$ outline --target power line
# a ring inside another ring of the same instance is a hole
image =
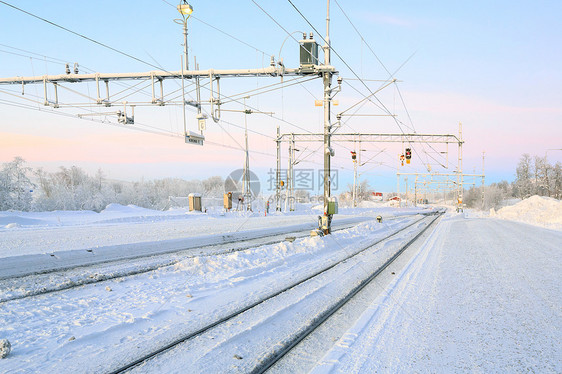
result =
[[[286,29],[273,17],[264,9],[254,0],[251,1],[264,13],[276,24],[295,41],[298,43],[298,40],[294,38],[290,32]]]
[[[346,18],[365,44],[369,49],[384,69],[389,75],[391,77],[393,77],[393,75],[387,68],[368,43],[366,41],[362,35],[354,24],[340,5],[338,1],[336,0],[335,1],[335,2],[338,7],[345,17]]]
[[[37,19],[56,27],[89,41],[96,44],[120,54],[152,67],[158,67],[148,62],[131,55],[125,52],[121,51],[106,44],[69,29],[56,23],[41,17],[17,7],[4,1],[0,0],[0,4],[1,3],[12,8],[30,16]]]
[[[6,105],[23,109],[29,109],[55,115],[58,115],[70,118],[99,123],[133,131],[143,132],[168,137],[180,138],[184,136],[167,131],[161,130],[162,131],[157,131],[131,126],[127,126],[109,121],[99,120],[92,118],[88,118],[78,117],[72,114],[53,110],[47,110],[33,106],[19,103],[3,99],[0,99],[0,104]],[[231,146],[206,140],[206,143],[224,148],[238,150],[244,152],[243,148]],[[276,155],[269,153],[257,151],[251,151],[254,153],[272,157],[276,157]],[[150,126],[141,124],[136,122],[138,125],[150,127]]]
[[[291,0],[287,0],[299,14],[309,25],[324,42],[327,47],[337,55],[337,56],[352,73],[367,89],[370,93],[381,105],[384,109],[387,114],[392,114],[384,104],[380,100],[371,90],[368,86],[363,80],[351,67],[341,56],[325,39],[312,24],[307,18],[294,4]],[[402,133],[405,134],[399,121],[393,116],[392,117]],[[434,159],[436,162],[438,161]]]
[[[145,64],[158,69],[162,69],[161,67],[153,64],[141,59],[121,51],[106,44],[93,39],[77,32],[71,30],[54,22],[48,20],[31,13],[8,3],[4,1],[0,0],[0,3],[4,4],[23,13],[59,28],[82,38],[111,50],[125,56]],[[290,122],[286,121],[282,119],[278,119],[284,122],[309,133],[310,131],[303,128]],[[225,95],[220,95],[229,98],[231,98]],[[251,108],[252,110],[256,110],[255,108]],[[232,100],[238,102],[238,100]]]
[[[257,52],[261,52],[264,55],[272,55],[268,53],[232,35],[198,18],[191,14],[190,18],[196,20],[201,23],[237,41],[257,51]],[[169,5],[174,8],[176,8],[176,6],[165,0],[161,0],[165,3]]]
[[[377,60],[389,75],[392,78],[396,73],[399,70],[411,59],[412,55],[400,66],[394,74],[389,71],[371,47],[366,41],[365,39],[354,24],[340,5],[338,1],[336,0],[335,1],[336,4],[361,39],[372,53]],[[395,85],[397,89],[404,108],[408,117],[411,127],[415,134],[415,128],[412,120],[401,93],[397,85]],[[431,144],[427,144],[431,147],[430,148],[437,152]],[[428,154],[424,149],[424,153]],[[422,144],[421,144],[423,149],[423,142]]]

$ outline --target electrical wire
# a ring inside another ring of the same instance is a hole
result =
[[[336,0],[334,1],[342,13],[348,21],[359,36],[361,39],[369,49],[380,64],[389,75],[391,77],[395,76],[387,69],[387,68],[368,43],[367,43],[365,39],[354,24],[340,5],[338,1]]]
[[[264,55],[272,55],[268,53],[254,46],[253,46],[246,42],[224,31],[192,15],[191,14],[190,19],[194,19],[203,24],[239,42],[257,51],[257,52],[261,52]],[[175,9],[176,9],[177,6],[172,4],[166,0],[162,0],[162,1]]]
[[[10,7],[61,29],[68,32],[120,54],[145,64],[154,67],[159,67],[146,61],[116,49],[108,45],[71,30],[54,22],[45,19],[8,3],[0,0],[0,3],[4,4]],[[360,81],[370,92],[369,88],[365,83],[354,71],[340,55],[330,46],[330,48]],[[295,9],[307,22],[324,41],[326,41],[314,27],[290,0],[288,0],[289,2]],[[254,4],[264,11],[275,23],[290,35],[290,33],[286,30],[272,17],[259,6],[256,2],[252,0]],[[299,126],[282,119],[279,119],[283,122],[308,132],[311,132]],[[388,113],[388,110],[376,96],[375,97]],[[251,47],[258,51],[266,53],[256,48]],[[235,39],[241,42],[241,40],[233,37]],[[225,35],[232,36],[224,32]],[[399,126],[403,133],[403,129]],[[221,95],[227,97],[229,96],[223,95]]]
[[[55,115],[88,121],[99,123],[133,131],[137,131],[162,136],[178,138],[183,137],[183,135],[178,134],[166,131],[156,131],[137,127],[127,126],[109,121],[99,120],[92,118],[77,117],[73,114],[52,110],[48,110],[3,99],[0,99],[0,104],[25,109],[29,109]],[[210,141],[206,141],[206,143],[217,146],[229,149],[232,149],[245,152],[243,148],[236,147],[214,142]],[[276,157],[276,155],[269,153],[257,151],[252,151],[252,153],[273,157]],[[142,126],[148,126],[147,124]]]
[[[127,53],[119,50],[104,43],[98,41],[82,34],[69,29],[54,22],[41,17],[13,5],[2,0],[0,0],[0,3],[19,11],[32,17],[42,21],[77,36],[98,45],[113,51],[117,53],[132,59],[152,67],[158,68],[153,64]]]
[[[328,47],[344,64],[352,73],[363,85],[370,93],[379,103],[387,114],[392,114],[384,104],[380,100],[376,95],[373,95],[373,93],[366,83],[362,79],[341,56],[325,39],[318,31],[301,11],[295,5],[291,0],[287,0],[292,6],[295,10],[309,25],[324,42]],[[404,124],[393,116],[392,117],[402,133],[405,135],[405,133],[401,125]],[[426,153],[427,156],[432,158],[432,159],[440,164],[434,157]],[[410,56],[406,62],[411,58]]]
[[[162,69],[160,66],[151,63],[126,53],[118,50],[106,44],[93,39],[88,37],[84,35],[69,29],[56,23],[43,18],[10,4],[4,1],[0,0],[0,3],[4,4],[23,13],[59,28],[80,37],[113,51],[130,58],[155,68]],[[300,129],[304,131],[311,132],[293,123],[287,121],[283,119],[278,119],[283,122]],[[251,110],[258,110],[257,109],[249,107]],[[228,96],[222,95],[228,98]]]

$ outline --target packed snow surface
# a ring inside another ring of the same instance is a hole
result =
[[[439,222],[418,251],[362,315],[319,361],[315,370],[319,373],[428,372],[561,372],[562,308],[562,232],[514,222],[472,216],[470,212],[463,214],[450,213]],[[310,237],[252,248],[243,251],[181,259],[177,263],[133,276],[113,279],[53,293],[0,303],[0,338],[11,341],[11,354],[0,361],[0,372],[105,372],[222,316],[356,250],[367,241],[377,239],[416,220],[421,209],[379,206],[341,210],[336,220],[359,216],[370,217],[383,214],[383,224],[370,221],[323,238]],[[102,212],[56,212],[44,213],[0,212],[0,256],[15,260],[38,254],[126,244],[132,249],[145,243],[205,235],[241,235],[241,231],[315,222],[318,212],[310,205],[289,214],[194,213],[178,210],[163,212],[113,205]],[[241,361],[256,343],[252,325],[265,323],[258,314],[238,321],[243,335],[220,338],[239,349],[221,353],[213,365],[230,370]],[[337,277],[364,277],[366,268],[349,262]],[[292,321],[291,313],[286,313],[284,322],[271,325],[271,332],[282,333]],[[185,372],[185,365],[172,361],[169,366],[159,366],[160,372]],[[373,256],[389,252],[406,237],[392,239]],[[543,205],[527,208],[528,216],[542,221]],[[298,291],[303,302],[315,289],[313,284]],[[189,353],[194,357],[208,357],[206,349]],[[41,283],[41,275],[25,278],[30,284]],[[395,214],[403,216],[393,221],[385,218]],[[266,333],[261,341],[265,344],[272,337]],[[0,281],[0,286],[5,289],[10,280]],[[131,260],[129,266],[142,266]],[[279,301],[271,307],[284,307]]]
[[[399,220],[393,220],[380,224],[372,220],[325,238],[311,237],[224,254],[186,258],[171,266],[165,266],[150,272],[101,282],[59,292],[2,303],[0,310],[0,337],[7,337],[12,343],[12,355],[0,363],[0,372],[15,370],[26,372],[107,372],[111,368],[154,349],[179,336],[211,322],[294,281],[345,256],[362,242],[384,237],[388,232],[419,220],[420,216],[407,216]],[[308,289],[303,288],[301,293],[306,294]]]
[[[491,211],[490,217],[522,222],[558,230],[562,230],[562,201],[547,197],[543,197],[535,195],[519,202],[514,205],[501,208],[497,212]]]
[[[515,222],[484,219],[467,219],[462,215],[451,215],[442,221],[418,253],[387,288],[363,314],[354,326],[348,330],[318,364],[313,373],[374,373],[445,372],[514,373],[518,372],[551,373],[562,373],[562,297],[562,232],[542,229]]]
[[[53,253],[59,251],[98,248],[125,244],[179,239],[204,235],[215,235],[299,224],[316,225],[318,212],[308,205],[303,204],[298,206],[298,210],[289,214],[272,212],[266,216],[264,212],[227,212],[217,211],[208,213],[190,212],[185,209],[176,209],[165,211],[150,210],[131,205],[127,206],[112,204],[100,213],[89,211],[22,212],[14,211],[0,212],[0,257]],[[352,210],[348,209],[340,209],[340,214],[335,217],[335,222],[359,216],[367,217],[373,214],[373,208]],[[376,212],[385,216],[397,214],[403,215],[416,214],[422,210],[413,208],[397,210],[380,205]]]

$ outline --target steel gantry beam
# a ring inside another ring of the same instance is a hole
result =
[[[331,135],[333,141],[340,142],[355,142],[359,141],[364,142],[404,143],[440,143],[444,144],[453,143],[459,144],[463,142],[457,136],[448,134],[435,135],[433,134],[394,134],[372,133],[336,133]],[[289,134],[281,134],[279,141],[286,141],[293,136],[295,141],[304,142],[322,142],[324,134],[298,134],[293,133]]]
[[[383,133],[333,133],[330,135],[331,141],[338,143],[345,142],[360,143],[364,142],[383,143],[421,143],[448,144],[450,143],[457,144],[459,148],[459,154],[462,150],[462,146],[463,140],[454,135],[448,134],[431,134],[403,133],[399,134]],[[323,142],[326,146],[325,138],[325,134],[319,133],[285,133],[277,136],[276,140],[278,152],[277,171],[278,176],[280,173],[280,154],[279,150],[281,142],[288,142],[292,144],[296,142]],[[280,189],[275,190],[278,202],[280,198]],[[289,186],[290,182],[291,175],[287,175]],[[457,176],[456,173],[451,175]]]
[[[50,83],[59,82],[83,82],[100,80],[102,81],[125,80],[150,79],[179,79],[183,76],[187,79],[198,77],[211,77],[215,78],[232,77],[272,77],[287,76],[310,75],[320,75],[327,72],[333,74],[337,72],[333,66],[316,65],[311,68],[287,68],[280,66],[270,66],[265,68],[247,69],[215,69],[179,71],[156,71],[129,73],[100,73],[45,75],[39,76],[0,78],[0,84],[33,84],[42,83],[46,81]]]
[[[110,106],[114,104],[110,98],[109,81],[128,80],[150,80],[152,88],[152,99],[149,105],[165,105],[163,83],[167,79],[181,79],[181,104],[183,108],[184,132],[186,143],[203,145],[206,115],[201,114],[200,85],[199,78],[209,78],[211,94],[209,101],[211,108],[211,118],[218,123],[220,116],[221,97],[219,89],[219,79],[227,77],[272,77],[295,76],[314,76],[321,77],[323,81],[324,131],[322,138],[324,145],[324,216],[321,220],[319,234],[330,234],[332,215],[337,212],[337,206],[331,198],[330,157],[333,157],[333,151],[330,145],[332,134],[332,124],[330,116],[331,101],[336,94],[341,91],[341,79],[338,79],[338,86],[332,89],[332,78],[337,72],[330,62],[331,47],[329,34],[330,28],[330,0],[327,0],[326,25],[326,34],[323,38],[324,64],[319,63],[318,54],[318,46],[311,32],[309,40],[303,33],[303,40],[299,41],[300,68],[286,68],[281,61],[277,64],[273,55],[269,67],[250,69],[215,69],[199,70],[195,61],[195,70],[189,70],[188,54],[187,22],[194,8],[184,0],[177,8],[183,20],[174,20],[183,25],[184,53],[182,57],[181,70],[173,71],[162,70],[132,73],[97,73],[79,74],[77,63],[73,72],[67,64],[65,74],[0,78],[0,85],[21,85],[23,96],[26,84],[44,84],[44,105],[60,108],[57,87],[62,83],[96,82],[97,98],[86,97],[98,105]],[[185,105],[197,106],[198,114],[197,118],[201,135],[187,131],[185,112]],[[185,79],[196,81],[197,101],[185,101]],[[123,119],[123,123],[134,123],[134,118],[126,116],[126,106],[138,105],[123,101],[125,107],[124,116],[117,112]],[[54,101],[49,99],[47,86],[53,84],[55,96]],[[107,95],[102,99],[100,91],[100,80],[105,87]],[[213,81],[216,81],[218,98],[214,98]],[[160,97],[156,98],[156,85],[160,86]],[[213,111],[216,104],[218,116]],[[13,93],[0,91],[12,95]],[[334,204],[328,205],[329,201]]]

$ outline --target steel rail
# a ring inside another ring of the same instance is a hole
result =
[[[304,283],[311,279],[316,277],[330,270],[340,264],[362,253],[372,247],[391,238],[397,234],[418,223],[427,218],[428,215],[425,215],[421,218],[413,222],[385,237],[368,244],[354,253],[320,270],[297,281],[292,284],[274,292],[267,296],[221,318],[197,330],[175,340],[158,349],[139,358],[131,362],[111,371],[106,374],[118,374],[123,373],[148,361],[153,359],[159,355],[204,333],[219,325],[224,323],[257,306],[262,304],[267,301],[276,297],[283,293]],[[434,220],[424,228],[422,232],[426,230]],[[419,237],[420,233],[415,238]]]
[[[319,327],[338,311],[371,282],[383,271],[426,231],[443,213],[439,213],[435,218],[409,241],[403,246],[389,259],[369,276],[342,298],[334,305],[330,308],[326,310],[321,314],[310,324],[302,331],[296,335],[279,350],[265,358],[261,363],[250,372],[252,374],[260,374],[265,372],[291,351],[293,348]]]
[[[226,243],[217,244],[209,246],[180,249],[176,251],[144,256],[136,259],[146,259],[151,257],[177,255],[181,252],[199,250],[197,249],[218,247],[216,251],[212,251],[205,253],[190,254],[173,259],[160,261],[123,272],[111,274],[102,274],[96,273],[94,278],[88,275],[89,268],[95,270],[98,265],[109,265],[116,264],[128,261],[122,259],[109,262],[84,265],[80,265],[72,268],[53,270],[46,273],[36,274],[30,274],[19,276],[13,278],[0,280],[0,285],[7,283],[15,279],[21,279],[27,277],[40,276],[59,272],[63,273],[72,271],[78,269],[83,269],[84,278],[77,280],[70,280],[66,283],[59,283],[52,287],[41,285],[37,290],[31,291],[25,294],[0,297],[0,304],[8,302],[70,289],[85,285],[93,284],[114,279],[124,278],[153,271],[157,269],[174,265],[189,258],[204,257],[233,253],[256,247],[280,243],[287,240],[288,235],[298,238],[309,236],[310,230],[303,230],[301,231],[290,231],[266,237],[260,237]],[[341,231],[352,227],[363,222],[361,222],[339,224],[334,231]],[[243,243],[242,246],[234,248],[230,245]],[[23,287],[18,285],[19,288]]]

